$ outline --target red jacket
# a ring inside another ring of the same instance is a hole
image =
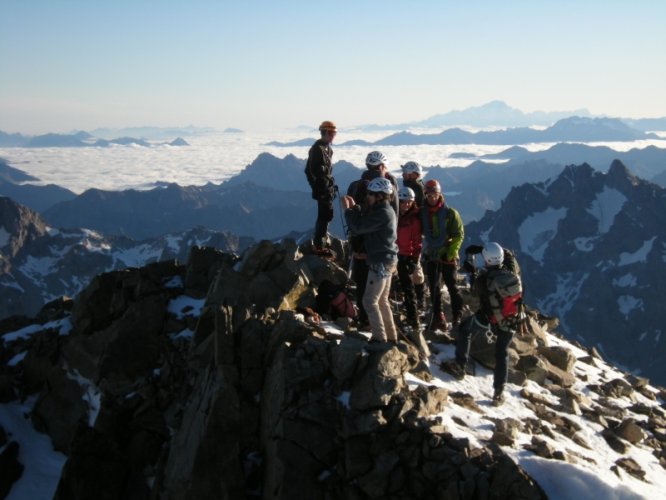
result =
[[[422,236],[420,210],[414,205],[408,212],[403,215],[399,215],[397,227],[397,236],[398,254],[417,258],[420,257],[422,246]]]

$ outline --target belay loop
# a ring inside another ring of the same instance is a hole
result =
[[[487,343],[490,344],[494,343],[497,339],[497,335],[493,333],[493,332],[489,323],[483,324],[477,317],[477,315],[473,315],[473,320],[481,329],[485,329],[484,333],[486,338]]]

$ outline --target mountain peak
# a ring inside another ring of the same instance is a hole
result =
[[[0,246],[3,250],[3,254],[13,258],[22,247],[26,241],[32,240],[46,233],[46,225],[39,215],[28,208],[15,202],[7,197],[0,196]]]
[[[614,184],[635,185],[638,183],[638,179],[632,174],[622,161],[615,159],[611,164],[608,173],[608,180]]]

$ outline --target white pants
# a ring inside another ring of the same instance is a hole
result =
[[[370,325],[372,334],[372,338],[384,342],[388,341],[397,342],[397,333],[390,305],[389,298],[391,283],[391,275],[396,271],[396,264],[384,267],[389,276],[385,278],[380,277],[375,271],[369,269],[366,287],[363,299],[363,305],[366,311]]]

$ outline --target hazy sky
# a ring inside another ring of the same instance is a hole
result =
[[[625,117],[666,117],[666,3],[662,0],[536,0],[470,1],[418,0],[402,1],[342,0],[323,2],[304,1],[210,0],[0,0],[0,130],[30,134],[102,127],[192,125],[260,130],[318,124],[322,119],[333,119],[341,127],[369,123],[393,123],[423,119],[436,114],[477,105],[498,99],[524,111],[555,111],[587,108],[591,113]]]

